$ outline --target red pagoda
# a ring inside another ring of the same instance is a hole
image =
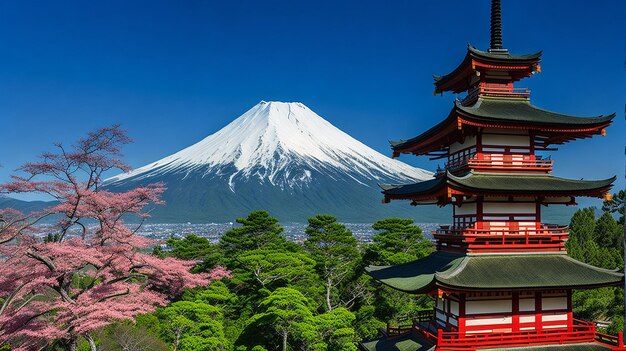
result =
[[[364,351],[473,350],[626,350],[621,338],[597,333],[595,323],[575,319],[572,312],[572,289],[589,289],[624,284],[624,275],[618,272],[594,267],[570,258],[566,253],[567,227],[542,223],[541,210],[543,206],[576,205],[576,197],[582,196],[603,198],[607,196],[615,177],[604,180],[572,180],[551,175],[553,159],[540,157],[537,152],[555,150],[555,145],[604,133],[615,115],[592,117],[577,117],[543,110],[531,104],[528,89],[515,87],[514,83],[540,72],[540,54],[514,55],[502,47],[500,0],[491,0],[491,49],[482,51],[470,46],[462,63],[448,75],[435,77],[435,94],[445,92],[468,93],[462,100],[457,100],[447,117],[438,124],[412,139],[391,143],[394,157],[403,154],[427,155],[435,159],[447,158],[446,166],[438,171],[434,179],[414,184],[382,187],[385,201],[409,200],[411,205],[434,204],[453,207],[453,223],[434,232],[437,251],[426,258],[395,266],[370,266],[365,269],[373,278],[390,287],[411,294],[427,294],[435,299],[435,310],[419,313],[410,325],[382,330],[380,339],[359,343]]]

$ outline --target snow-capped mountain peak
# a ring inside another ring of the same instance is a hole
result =
[[[370,186],[376,180],[404,182],[424,180],[432,177],[432,173],[409,166],[399,161],[393,160],[368,147],[337,128],[300,102],[288,102],[262,101],[217,132],[191,146],[160,160],[126,173],[110,178],[107,183],[121,182],[128,179],[143,179],[176,172],[181,178],[194,171],[204,172],[205,176],[220,175],[227,178],[230,189],[235,192],[238,179],[250,180],[254,179],[284,188],[301,187],[313,181],[313,173],[330,174],[332,178],[343,172],[357,182]]]

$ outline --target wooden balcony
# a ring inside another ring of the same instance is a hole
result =
[[[527,252],[531,251],[552,252],[565,251],[565,242],[568,236],[567,226],[547,225],[543,224],[540,229],[520,229],[504,228],[478,229],[470,227],[463,228],[449,227],[443,226],[432,233],[437,242],[437,248],[440,250],[466,252]]]
[[[515,159],[507,155],[500,157],[492,157],[489,155],[483,155],[482,160],[475,157],[446,162],[444,168],[437,169],[436,176],[443,175],[447,170],[453,173],[471,170],[478,172],[517,172],[540,173],[551,173],[554,161],[550,159]]]
[[[615,336],[598,333],[594,323],[575,319],[572,328],[555,328],[539,330],[531,330],[512,332],[490,333],[464,333],[448,331],[433,328],[433,323],[425,320],[415,321],[410,325],[388,329],[386,336],[393,337],[410,333],[415,333],[435,344],[438,351],[453,351],[490,349],[492,348],[541,345],[587,343],[597,343],[607,347],[614,351],[626,351],[623,340],[622,332]]]
[[[598,334],[594,323],[579,320],[575,320],[572,329],[562,328],[546,329],[539,331],[525,331],[502,333],[476,333],[472,334],[451,332],[444,332],[439,330],[437,336],[437,350],[443,351],[464,350],[479,350],[483,348],[490,348],[501,347],[505,345],[508,347],[538,345],[592,343],[596,342],[611,347],[612,350],[624,350],[623,343],[619,341],[619,337],[614,337]]]

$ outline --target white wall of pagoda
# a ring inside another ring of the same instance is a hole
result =
[[[474,157],[477,151],[477,143],[478,139],[476,135],[472,136],[467,136],[463,141],[459,142],[455,142],[450,145],[449,150],[449,154],[448,161],[450,165],[453,165],[464,160]]]
[[[538,292],[478,292],[446,295],[442,298],[438,299],[435,306],[435,317],[438,328],[466,333],[487,333],[510,332],[564,328],[573,329],[573,319],[571,301],[571,290],[553,290]]]
[[[541,209],[534,198],[510,198],[506,197],[498,198],[494,197],[481,200],[473,199],[473,202],[463,203],[460,206],[456,204],[453,207],[453,218],[455,227],[472,227],[478,229],[492,230],[496,233],[500,233],[505,230],[518,230],[523,231],[527,230],[531,231],[539,228],[541,217],[540,213]]]

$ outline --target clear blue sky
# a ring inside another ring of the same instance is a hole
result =
[[[446,74],[464,57],[467,42],[486,50],[489,37],[489,0],[463,1],[229,1],[150,1],[5,1],[0,3],[0,118],[3,127],[0,142],[0,181],[5,181],[12,170],[59,141],[68,143],[94,128],[121,122],[136,142],[125,149],[126,159],[134,168],[173,153],[220,129],[260,100],[301,101],[341,129],[383,153],[391,154],[386,140],[413,137],[448,115],[454,95],[433,96],[432,74]],[[580,115],[619,114],[606,136],[566,144],[556,154],[555,175],[589,179],[617,175],[623,180],[625,132],[624,114],[625,93],[625,2],[612,0],[582,1],[503,0],[503,44],[514,53],[528,53],[543,50],[542,73],[517,84],[532,89],[533,104],[556,111]],[[437,164],[422,158],[402,156],[403,161],[432,170]]]

